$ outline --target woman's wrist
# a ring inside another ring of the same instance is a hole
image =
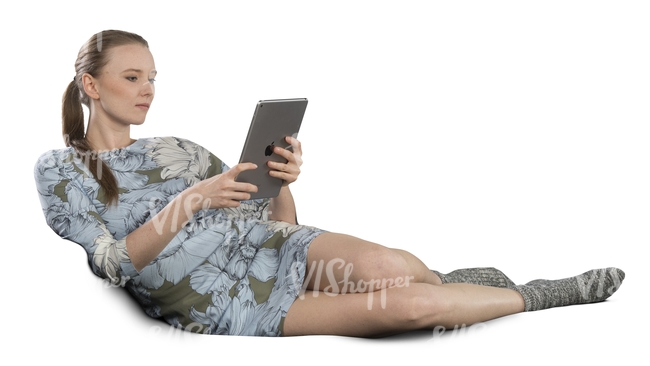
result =
[[[182,206],[189,217],[187,218],[190,219],[195,214],[208,206],[209,206],[209,202],[206,202],[205,197],[202,193],[200,193],[196,186],[192,186],[184,190],[177,198],[181,199]]]

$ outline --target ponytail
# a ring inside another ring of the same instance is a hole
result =
[[[74,141],[85,140],[84,125],[84,115],[80,99],[80,91],[76,84],[76,77],[68,86],[64,94],[63,99],[62,122],[63,120],[63,136],[66,146],[74,146]]]
[[[105,200],[108,206],[116,204],[119,192],[116,180],[109,167],[98,157],[98,152],[94,150],[85,137],[84,124],[84,115],[81,100],[80,90],[77,83],[78,81],[76,77],[68,86],[63,96],[62,107],[62,133],[66,146],[75,148],[77,154],[95,178],[100,187],[98,194],[98,199]]]

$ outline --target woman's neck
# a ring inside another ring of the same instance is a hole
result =
[[[120,126],[123,128],[112,128],[100,123],[94,123],[90,120],[86,134],[86,139],[95,151],[108,151],[125,147],[131,145],[135,140],[130,137],[130,126]]]

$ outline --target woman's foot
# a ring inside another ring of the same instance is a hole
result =
[[[506,275],[496,268],[490,267],[486,267],[482,268],[471,268],[455,270],[447,274],[443,274],[437,271],[432,270],[441,280],[443,284],[448,283],[467,283],[494,287],[507,288],[511,288],[515,286],[515,283],[509,279]]]
[[[577,276],[558,280],[535,280],[523,285],[509,287],[519,292],[524,299],[525,305],[525,311],[533,311],[562,306],[591,303],[603,301],[611,296],[620,287],[625,276],[624,272],[617,268],[612,267],[603,269],[596,269],[589,271]]]

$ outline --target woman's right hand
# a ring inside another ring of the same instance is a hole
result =
[[[250,199],[250,193],[257,192],[257,186],[249,183],[239,182],[235,181],[237,175],[244,171],[257,169],[257,165],[252,163],[241,163],[234,166],[229,170],[223,173],[204,180],[190,187],[188,193],[190,193],[191,200],[196,212],[201,209],[215,209],[231,207],[238,207],[241,201]]]

